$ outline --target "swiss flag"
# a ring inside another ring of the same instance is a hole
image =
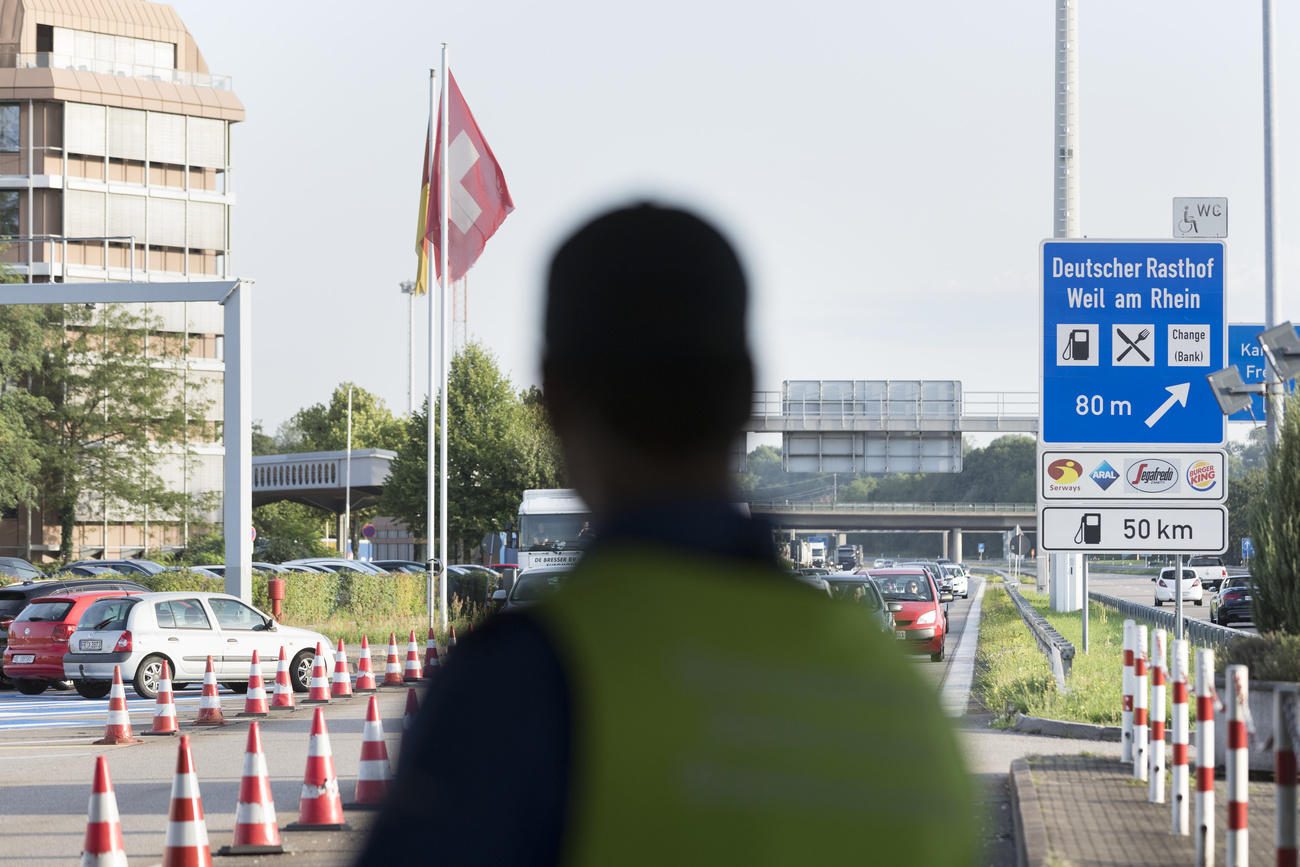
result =
[[[444,173],[441,164],[442,123],[438,123],[435,150],[437,164],[429,195],[426,237],[434,251],[434,262],[437,273],[441,277],[441,224],[442,186],[444,174],[450,190],[449,226],[449,276],[452,281],[462,278],[478,259],[487,242],[514,207],[500,167],[477,125],[454,78],[449,71],[448,78],[450,96],[448,161],[451,171]],[[439,107],[439,118],[449,89],[444,87]]]

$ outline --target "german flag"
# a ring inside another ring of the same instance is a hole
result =
[[[426,137],[426,144],[422,169],[422,184],[420,193],[416,250],[418,259],[417,278],[413,295],[425,295],[428,291],[429,257],[431,246],[427,238],[429,233],[427,223],[429,211],[429,199],[431,186],[430,169],[430,149],[432,145],[432,117]]]

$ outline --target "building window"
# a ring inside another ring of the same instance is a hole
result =
[[[19,192],[15,190],[0,191],[0,235],[9,236],[15,236],[19,234]]]
[[[0,152],[19,152],[20,136],[20,106],[15,104],[1,104],[0,109]]]

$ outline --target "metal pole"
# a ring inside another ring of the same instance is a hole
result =
[[[353,386],[349,384],[347,413],[345,479],[345,503],[344,526],[342,545],[342,550],[345,557],[349,553],[350,539],[350,494],[352,435],[352,402]]]
[[[1089,652],[1089,609],[1088,580],[1088,564],[1087,555],[1083,555],[1082,560],[1081,582],[1082,588],[1082,646],[1085,654]]]
[[[447,571],[445,567],[449,562],[447,509],[448,505],[448,361],[447,348],[451,332],[448,312],[449,296],[449,221],[450,195],[448,153],[450,134],[450,101],[451,97],[447,45],[442,44],[442,84],[445,97],[442,101],[440,169],[443,175],[440,181],[441,206],[439,210],[441,226],[440,234],[441,278],[440,290],[442,329],[439,352],[441,373],[439,490],[440,494],[440,551],[444,568],[440,577],[440,615],[443,628],[448,627]]]
[[[1276,311],[1277,301],[1275,265],[1276,229],[1273,194],[1273,160],[1276,130],[1273,123],[1274,105],[1273,87],[1274,67],[1272,50],[1273,30],[1271,0],[1262,0],[1264,174],[1264,259],[1265,329],[1278,325]],[[1266,428],[1270,444],[1276,444],[1280,436],[1283,384],[1271,377],[1266,384]]]
[[[428,321],[428,357],[427,361],[428,387],[426,409],[427,414],[426,491],[426,559],[428,563],[426,597],[429,627],[433,627],[435,623],[435,542],[436,489],[435,460],[435,404],[437,376],[435,370],[434,339],[437,308],[433,301],[431,287],[428,293],[429,298]],[[432,139],[433,125],[437,116],[436,71],[430,69],[430,115],[429,138]],[[430,164],[428,174],[432,186],[437,159],[431,139],[428,147]],[[433,256],[426,256],[426,286],[432,287],[434,275]],[[446,248],[440,239],[439,248]]]
[[[407,295],[408,299],[408,415],[414,415],[414,386],[415,368],[414,345],[415,326],[414,322],[415,308],[415,281],[401,281],[399,285],[402,292]]]
[[[1178,553],[1175,557],[1174,585],[1175,611],[1175,639],[1184,639],[1184,620],[1182,590],[1182,555]]]

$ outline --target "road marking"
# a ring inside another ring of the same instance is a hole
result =
[[[983,596],[988,582],[982,578],[980,584],[968,610],[959,643],[953,654],[953,659],[941,690],[941,705],[948,716],[959,717],[965,714],[973,679],[975,656]]]

